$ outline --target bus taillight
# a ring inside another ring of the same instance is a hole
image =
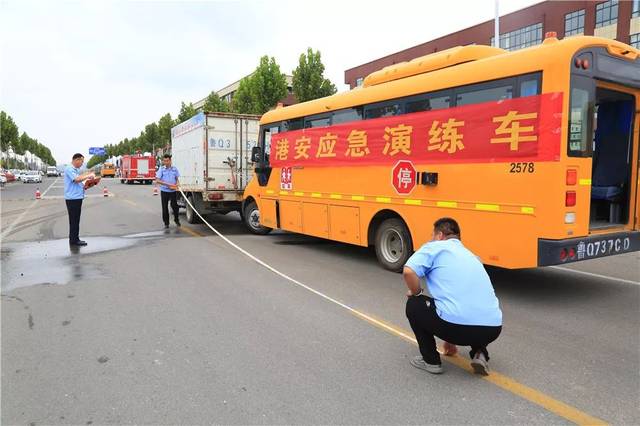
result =
[[[574,191],[566,191],[565,204],[566,207],[572,207],[576,205],[576,192]]]
[[[566,259],[567,261],[568,253],[568,252],[566,248],[563,248],[560,252],[560,260],[564,262]]]
[[[577,182],[577,170],[573,169],[567,169],[566,176],[566,185],[575,185]]]

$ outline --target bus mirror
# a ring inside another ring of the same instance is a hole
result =
[[[258,146],[256,146],[252,148],[251,159],[251,161],[255,163],[260,162],[261,152],[261,148]]]
[[[432,172],[422,172],[421,174],[420,172],[420,177],[419,182],[423,185],[427,185],[434,186],[438,184],[438,173]]]

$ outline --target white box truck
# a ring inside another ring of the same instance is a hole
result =
[[[199,113],[190,119],[173,127],[171,131],[171,148],[173,165],[179,170],[180,176],[179,180],[182,190],[200,214],[218,213],[223,214],[233,211],[240,212],[244,189],[253,174],[251,155],[252,148],[257,145],[259,130],[259,116],[253,115],[222,113]],[[188,223],[196,223],[200,220],[179,194],[178,204],[186,208],[186,218]]]

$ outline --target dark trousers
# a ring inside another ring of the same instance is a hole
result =
[[[447,342],[462,346],[471,346],[470,356],[472,359],[478,351],[483,352],[488,361],[489,355],[486,348],[490,343],[497,339],[502,330],[502,326],[483,326],[461,325],[448,322],[438,316],[433,299],[426,296],[408,297],[406,308],[406,314],[419,346],[420,353],[427,364],[441,364],[440,356],[436,348],[435,336]]]
[[[79,228],[81,215],[82,199],[75,200],[65,200],[67,208],[69,220],[69,242],[72,243],[79,241]]]
[[[170,200],[173,213],[175,222],[179,222],[179,210],[177,202],[177,192],[169,192],[161,191],[162,217],[165,225],[169,225],[169,215],[168,204]]]

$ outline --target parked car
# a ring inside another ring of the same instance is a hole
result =
[[[41,183],[42,181],[42,177],[38,171],[28,171],[23,175],[22,179],[23,183]]]
[[[19,181],[23,181],[24,183],[24,178],[27,172],[24,170],[20,170],[17,175],[17,180]]]
[[[16,181],[16,177],[14,173],[10,171],[6,171],[8,172],[5,172],[5,176],[7,180],[7,182],[12,182]]]

